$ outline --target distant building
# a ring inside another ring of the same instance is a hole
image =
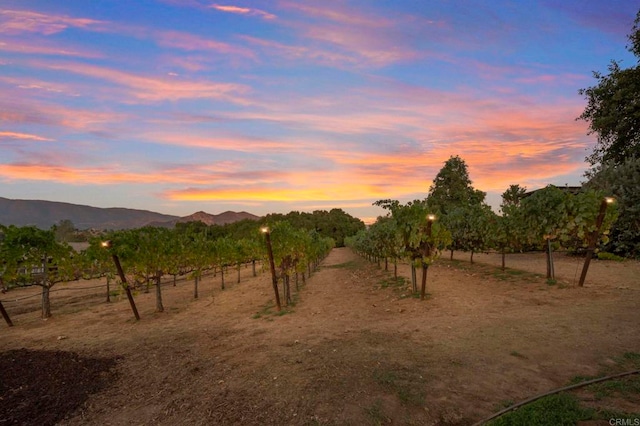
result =
[[[575,195],[582,191],[583,187],[581,186],[567,186],[569,185],[562,186],[548,185],[556,188],[562,191],[564,191],[572,194]],[[527,192],[523,194],[522,198],[526,198],[541,190],[546,188],[545,186],[544,188],[540,188],[532,191]]]

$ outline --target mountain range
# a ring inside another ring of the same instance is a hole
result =
[[[111,230],[139,228],[147,225],[152,226],[173,227],[178,222],[201,221],[208,225],[215,224],[221,225],[244,219],[256,220],[260,217],[250,213],[229,211],[216,215],[206,213],[201,211],[184,217],[163,214],[150,211],[124,208],[102,208],[68,203],[39,200],[17,200],[0,197],[0,224],[5,225],[27,226],[31,225],[43,229],[47,229],[63,220],[70,220],[76,228],[82,230],[86,229]]]

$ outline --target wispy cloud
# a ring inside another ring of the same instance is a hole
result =
[[[355,67],[359,62],[358,58],[347,54],[320,48],[301,45],[292,45],[245,35],[241,35],[240,38],[261,49],[269,56],[278,56],[290,61],[297,62],[304,60],[314,63],[333,66],[350,65]]]
[[[110,124],[126,122],[130,116],[122,112],[103,112],[78,108],[32,100],[26,101],[16,92],[14,98],[0,99],[0,122],[10,123],[14,125],[24,125],[49,126],[70,131],[75,131],[79,130],[86,131],[101,130]]]
[[[257,16],[263,19],[270,20],[276,18],[276,15],[259,9],[243,7],[232,5],[224,5],[214,4],[209,7],[222,12],[242,15]]]
[[[178,48],[187,51],[193,51],[197,50],[206,51],[214,51],[226,54],[236,55],[251,58],[255,58],[255,54],[249,49],[235,45],[183,32],[173,31],[158,31],[153,34],[154,38],[160,46]]]
[[[145,133],[143,137],[148,140],[153,141],[153,143],[195,148],[201,148],[215,150],[254,153],[280,153],[303,150],[308,151],[313,149],[306,144],[302,147],[294,143],[264,138],[249,137],[240,135],[218,136],[202,136],[195,133],[189,134],[155,133]]]
[[[32,134],[26,133],[14,132],[0,131],[0,141],[4,139],[5,140],[28,140],[41,142],[46,141],[52,141],[53,139],[48,138]]]
[[[41,63],[40,67],[83,75],[117,84],[128,89],[127,94],[138,101],[149,102],[154,102],[166,100],[195,99],[219,99],[240,104],[246,104],[250,102],[243,95],[249,91],[249,86],[233,83],[218,83],[205,80],[196,81],[175,79],[163,77],[145,76],[87,64],[67,62],[68,63]]]
[[[326,2],[319,6],[314,4],[295,2],[281,2],[280,6],[284,8],[301,14],[306,18],[306,22],[290,22],[289,25],[305,37],[319,42],[323,45],[331,46],[333,50],[338,49],[357,59],[360,66],[371,66],[380,67],[403,61],[413,60],[423,55],[417,50],[412,48],[409,42],[411,38],[404,35],[402,26],[404,22],[400,19],[392,19],[369,13],[365,14],[362,9],[346,7],[343,3],[333,2]]]
[[[25,54],[33,55],[34,54],[41,55],[79,57],[88,58],[99,58],[103,56],[100,53],[86,49],[73,47],[66,45],[60,45],[47,40],[40,40],[37,42],[22,40],[1,39],[0,42],[0,51]]]
[[[220,187],[262,185],[268,187],[286,181],[288,173],[276,170],[248,170],[241,164],[228,161],[224,161],[211,165],[165,165],[138,171],[131,171],[132,167],[122,164],[107,164],[99,166],[87,166],[66,164],[65,159],[52,154],[46,161],[17,161],[5,164],[0,164],[0,179],[7,181],[44,181],[62,184],[85,185],[146,184],[173,186],[178,185],[215,185]]]
[[[14,35],[29,32],[49,35],[61,32],[69,28],[79,28],[86,29],[91,27],[105,25],[104,21],[87,18],[78,18],[61,15],[40,13],[26,10],[11,10],[5,9],[0,11],[0,33]]]
[[[286,9],[297,11],[309,17],[330,21],[341,24],[360,27],[366,27],[374,29],[378,29],[386,27],[390,27],[394,25],[394,21],[388,18],[364,13],[362,9],[354,8],[349,9],[342,3],[331,1],[319,3],[317,2],[312,3],[285,1],[282,1],[278,4]]]

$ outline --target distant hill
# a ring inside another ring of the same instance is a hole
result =
[[[7,225],[25,226],[32,225],[43,229],[47,229],[63,220],[71,220],[77,229],[128,229],[140,227],[154,221],[169,221],[178,218],[175,216],[162,214],[149,211],[123,208],[102,208],[59,202],[36,200],[14,200],[0,197],[0,224]]]
[[[11,225],[22,226],[34,225],[42,229],[47,229],[63,220],[70,220],[76,228],[82,230],[91,228],[100,230],[107,229],[113,230],[138,228],[149,225],[154,226],[173,227],[178,222],[201,221],[209,225],[214,224],[222,225],[245,219],[258,220],[258,216],[245,212],[238,213],[229,211],[216,215],[200,212],[184,217],[162,214],[150,211],[124,208],[101,208],[67,203],[38,200],[14,200],[0,197],[0,224],[7,226]]]
[[[150,226],[174,227],[176,223],[183,223],[195,221],[199,221],[209,225],[222,225],[235,222],[246,219],[254,220],[258,220],[260,217],[244,211],[240,212],[227,211],[216,215],[211,214],[201,211],[199,211],[191,215],[162,222],[159,221],[150,223]]]

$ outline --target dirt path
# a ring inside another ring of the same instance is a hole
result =
[[[335,249],[301,289],[293,312],[278,316],[268,306],[271,299],[269,274],[262,273],[256,279],[243,270],[243,282],[218,290],[219,277],[210,277],[201,284],[201,300],[191,301],[192,283],[184,282],[164,293],[167,312],[154,315],[152,295],[137,295],[143,320],[135,324],[125,302],[95,304],[73,313],[60,314],[45,322],[20,315],[13,319],[19,326],[4,329],[0,337],[0,350],[21,348],[72,351],[91,357],[119,357],[116,380],[107,388],[94,395],[65,424],[301,424],[416,424],[467,425],[495,411],[501,404],[564,385],[574,376],[596,374],[602,365],[625,352],[640,352],[640,318],[637,314],[640,291],[637,281],[616,286],[615,278],[580,289],[550,286],[530,275],[499,276],[493,268],[465,265],[455,268],[445,261],[430,268],[428,282],[429,300],[421,302],[389,279],[393,276],[358,257],[347,249]],[[407,265],[400,265],[400,275],[410,277]]]

